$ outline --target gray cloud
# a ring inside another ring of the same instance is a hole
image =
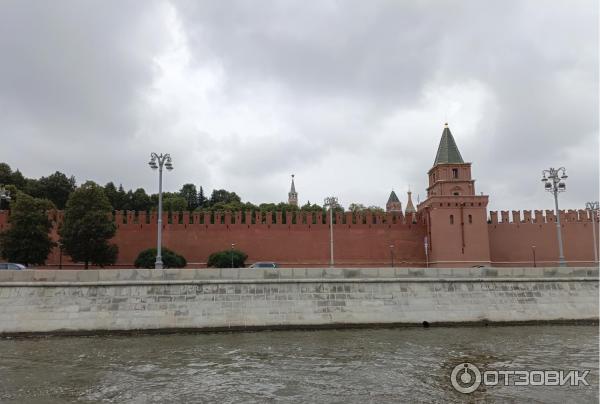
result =
[[[123,181],[128,186],[155,189],[154,178],[144,165],[150,150],[171,151],[177,165],[166,184],[174,190],[185,182],[232,189],[253,202],[285,200],[291,172],[296,172],[301,201],[319,202],[326,194],[337,193],[346,205],[352,202],[383,205],[392,186],[402,195],[409,186],[423,198],[427,171],[432,163],[444,120],[448,119],[464,158],[472,162],[478,190],[491,194],[491,208],[511,209],[552,207],[538,180],[543,167],[564,165],[570,170],[569,191],[562,198],[565,207],[577,207],[598,196],[598,3],[590,0],[571,2],[508,1],[504,2],[457,1],[437,2],[285,2],[205,1],[84,3],[80,2],[5,2],[0,5],[0,53],[10,56],[0,64],[0,107],[4,112],[0,130],[6,134],[5,160],[32,177],[61,169],[84,179]]]

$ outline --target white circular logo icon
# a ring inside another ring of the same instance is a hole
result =
[[[453,387],[460,392],[466,394],[474,392],[481,384],[481,374],[478,368],[474,365],[470,363],[461,363],[454,368],[451,374],[451,382]]]

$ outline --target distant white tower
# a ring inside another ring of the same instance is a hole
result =
[[[289,205],[298,206],[298,195],[295,188],[294,177],[296,176],[293,174],[290,176],[292,177],[290,193],[289,191],[288,196],[288,203]]]

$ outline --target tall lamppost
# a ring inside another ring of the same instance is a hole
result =
[[[3,186],[1,187],[0,188],[0,204],[2,200],[9,202],[11,201],[11,198],[9,193]]]
[[[566,185],[564,180],[568,178],[564,166],[557,169],[551,168],[547,170],[543,170],[543,176],[541,181],[545,183],[544,187],[546,191],[553,193],[555,203],[556,223],[559,248],[559,266],[563,267],[566,266],[563,250],[562,236],[561,232],[560,215],[558,204],[558,193],[566,191]]]
[[[533,267],[537,267],[536,260],[536,246],[534,245],[532,245],[532,249],[533,261]]]
[[[162,179],[163,167],[170,171],[173,169],[171,156],[168,154],[159,154],[152,152],[149,164],[152,169],[159,169],[159,198],[157,228],[157,254],[155,264],[155,269],[162,269],[163,265],[161,252],[162,242]]]
[[[328,197],[324,199],[324,206],[329,206],[330,216],[330,267],[334,267],[334,259],[333,248],[334,244],[333,239],[333,209],[338,206],[338,201],[337,197]]]
[[[598,245],[596,239],[596,217],[600,209],[600,203],[597,201],[593,202],[586,202],[586,208],[590,213],[592,224],[593,241],[594,247],[594,255],[595,263],[599,262],[598,261]]]
[[[235,243],[232,243],[231,246],[231,268],[234,268],[234,251]]]

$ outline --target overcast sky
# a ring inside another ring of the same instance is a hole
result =
[[[322,1],[5,1],[0,2],[0,109],[1,159],[31,178],[49,174],[57,170],[76,176],[79,184],[88,179],[104,184],[109,181],[157,192],[157,175],[146,165],[151,151],[171,153],[176,168],[165,176],[166,189],[174,191],[189,181],[206,189],[225,188],[254,203],[286,201],[293,172],[300,202],[322,203],[324,197],[333,193],[345,207],[353,202],[383,206],[393,188],[405,206],[408,186],[424,200],[428,169],[432,166],[444,122],[448,121],[464,160],[471,162],[477,191],[490,195],[490,209],[551,209],[554,203],[540,181],[542,168],[565,166],[569,172],[568,191],[560,197],[563,208],[581,208],[586,201],[598,199],[599,59],[598,1]]]

